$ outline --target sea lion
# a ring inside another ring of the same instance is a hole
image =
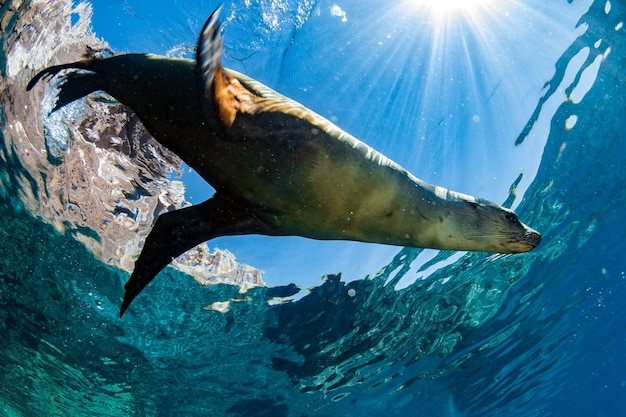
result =
[[[515,213],[494,203],[426,183],[314,112],[240,73],[221,66],[222,42],[218,8],[205,23],[198,43],[196,60],[170,58],[148,54],[126,54],[53,66],[38,73],[26,87],[30,91],[41,78],[53,77],[63,70],[76,70],[65,74],[54,110],[100,89],[132,109],[155,139],[175,153],[216,189],[216,193],[205,202],[161,215],[147,238],[125,290],[120,317],[143,289],[171,260],[198,244],[218,236],[256,234],[276,236],[295,235],[316,239],[342,239],[414,247],[507,253],[527,252],[536,247],[541,239],[539,233],[520,222]]]

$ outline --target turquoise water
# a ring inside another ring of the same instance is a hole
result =
[[[626,416],[626,313],[626,276],[624,212],[626,175],[624,78],[626,9],[620,2],[573,2],[541,7],[531,2],[510,4],[507,11],[491,8],[488,30],[473,32],[480,19],[450,20],[447,35],[410,25],[408,8],[377,10],[374,4],[339,4],[347,20],[328,3],[254,3],[249,7],[226,4],[235,17],[225,23],[227,62],[324,114],[426,180],[512,204],[524,222],[541,231],[544,240],[535,252],[515,256],[425,251],[417,249],[249,237],[220,240],[220,247],[234,251],[237,259],[263,269],[267,287],[255,287],[243,294],[233,285],[200,286],[189,276],[169,267],[139,296],[123,320],[117,317],[128,271],[105,257],[107,237],[89,219],[96,216],[85,202],[69,200],[52,205],[58,171],[73,197],[77,164],[67,166],[47,156],[55,152],[66,164],[74,153],[97,147],[99,142],[79,149],[76,133],[60,149],[48,146],[57,135],[47,132],[45,146],[24,146],[39,131],[28,124],[41,118],[19,92],[34,69],[45,66],[38,48],[20,50],[16,45],[28,38],[36,45],[53,27],[18,19],[28,8],[3,6],[2,113],[0,252],[0,414],[10,416],[93,415],[136,416]],[[94,3],[93,28],[117,50],[148,50],[161,53],[193,39],[214,3],[174,3],[172,10],[146,9],[141,2],[114,9]],[[231,310],[222,313],[202,307],[229,300]],[[384,53],[374,49],[381,39],[394,39]],[[421,26],[436,27],[436,18],[422,18]],[[63,213],[80,211],[85,219],[79,221]],[[323,62],[316,58],[320,49],[333,58]],[[57,13],[76,23],[77,14]],[[303,290],[294,298],[291,282]],[[23,72],[15,70],[16,61],[25,62]],[[245,26],[266,16],[265,24]],[[122,45],[125,32],[134,42]],[[518,180],[516,194],[508,190]]]

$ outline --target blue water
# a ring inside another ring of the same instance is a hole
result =
[[[2,110],[0,253],[0,416],[199,416],[626,416],[626,230],[623,219],[626,150],[625,5],[616,1],[529,2],[485,3],[469,11],[434,15],[431,9],[395,2],[386,7],[370,2],[331,3],[266,1],[225,5],[225,64],[255,77],[327,117],[430,182],[511,204],[524,222],[543,233],[543,242],[535,251],[522,255],[500,256],[282,238],[240,237],[219,240],[219,246],[233,251],[241,261],[263,269],[267,285],[240,295],[238,287],[226,285],[201,286],[184,274],[169,267],[138,297],[124,319],[117,318],[127,272],[101,258],[85,242],[103,240],[87,221],[72,224],[62,212],[83,209],[85,217],[93,214],[76,201],[51,206],[57,185],[51,172],[65,166],[48,158],[46,147],[23,146],[40,131],[28,125],[42,117],[23,96],[23,87],[34,71],[48,64],[41,49],[17,47],[54,35],[52,24],[18,18],[28,13],[29,1],[18,7],[1,6],[3,50],[0,59]],[[176,47],[189,57],[202,22],[216,5],[212,2],[97,2],[93,6],[93,30],[116,50],[166,53]],[[207,190],[184,175],[189,200]],[[231,299],[230,312],[203,310],[209,304]],[[60,156],[68,161],[78,140],[73,132]],[[293,298],[280,297],[292,294],[292,283],[303,289]],[[68,169],[63,180],[72,185],[72,170]],[[68,21],[78,25],[78,15],[67,14]]]

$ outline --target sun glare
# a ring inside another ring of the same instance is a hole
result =
[[[407,0],[405,4],[409,4],[413,7],[428,10],[434,17],[441,18],[449,17],[452,15],[459,14],[474,13],[480,8],[486,6],[490,0]]]

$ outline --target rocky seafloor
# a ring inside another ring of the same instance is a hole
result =
[[[0,59],[0,114],[3,140],[1,149],[0,192],[12,197],[26,211],[54,225],[58,231],[70,233],[94,253],[101,261],[126,271],[131,271],[145,239],[159,214],[186,206],[184,183],[179,180],[181,160],[153,139],[132,111],[105,94],[93,94],[68,105],[51,114],[61,76],[49,83],[41,82],[32,91],[26,92],[26,85],[37,72],[48,66],[79,60],[85,57],[112,54],[108,44],[93,33],[90,22],[92,11],[88,3],[72,4],[70,0],[25,2],[15,1],[0,2],[0,26],[4,51]],[[225,283],[241,285],[243,289],[264,284],[260,270],[237,262],[234,255],[228,251],[210,250],[205,244],[176,260],[172,265],[192,275],[202,284]]]

